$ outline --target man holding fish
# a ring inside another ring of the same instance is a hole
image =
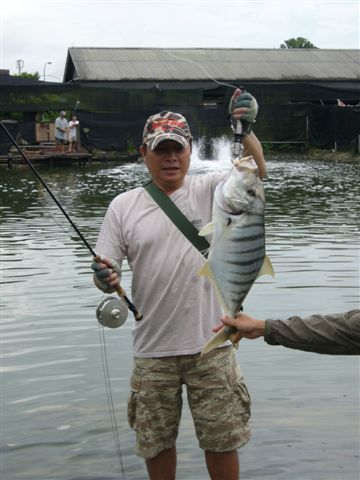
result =
[[[213,172],[202,175],[188,175],[192,145],[190,129],[185,118],[178,113],[164,112],[149,117],[145,125],[141,153],[154,183],[204,235],[214,234],[208,261],[204,267],[204,257],[172,222],[143,187],[120,194],[111,203],[104,218],[96,248],[103,261],[92,264],[95,285],[109,294],[119,285],[122,261],[126,256],[132,272],[132,299],[143,314],[143,319],[135,323],[133,330],[134,368],[131,379],[131,391],[128,404],[128,419],[137,436],[136,453],[145,459],[150,480],[174,480],[176,473],[176,442],[182,407],[182,385],[186,385],[188,401],[200,446],[204,451],[207,466],[211,480],[237,480],[239,476],[238,449],[250,439],[250,398],[226,333],[221,335],[202,357],[202,352],[222,314],[235,315],[264,263],[265,272],[272,270],[265,258],[263,223],[264,196],[261,181],[266,175],[266,167],[260,142],[250,128],[259,110],[253,95],[236,90],[230,103],[230,111],[233,121],[241,119],[245,160],[236,159],[230,172]],[[229,247],[229,258],[223,251]],[[236,256],[238,246],[242,253]]]

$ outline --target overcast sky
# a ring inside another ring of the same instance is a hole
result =
[[[170,47],[187,48],[191,47],[210,48],[277,48],[287,39],[300,36],[308,39],[316,46],[323,49],[360,49],[360,0],[339,0],[335,1],[315,0],[258,1],[198,0],[61,0],[2,0],[0,11],[0,68],[9,69],[11,74],[18,73],[17,60],[22,60],[24,64],[22,71],[39,72],[42,80],[46,62],[45,72],[47,81],[62,81],[68,47]]]

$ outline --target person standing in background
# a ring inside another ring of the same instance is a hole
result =
[[[68,137],[69,145],[68,152],[77,151],[78,151],[78,144],[77,140],[78,136],[78,130],[79,122],[76,115],[74,113],[71,120],[68,125]]]
[[[60,116],[56,118],[55,123],[55,135],[56,151],[60,151],[64,154],[64,147],[67,141],[68,122],[65,116],[66,115],[66,111],[61,111]]]

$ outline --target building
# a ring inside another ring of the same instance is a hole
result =
[[[241,86],[255,95],[261,107],[255,130],[263,142],[310,142],[320,146],[329,147],[336,142],[348,143],[360,132],[359,113],[356,108],[360,100],[360,50],[280,49],[170,49],[148,48],[69,48],[63,83],[79,85],[82,99],[83,120],[93,124],[88,136],[91,142],[91,130],[97,131],[111,144],[125,138],[127,142],[138,144],[141,140],[139,133],[146,117],[152,113],[165,109],[174,109],[188,116],[196,135],[221,133],[229,130],[227,111],[228,102],[235,86]],[[338,109],[338,99],[351,107],[344,109]]]
[[[284,49],[215,49],[105,48],[77,48],[68,49],[63,83],[60,87],[64,88],[62,108],[67,109],[76,101],[80,102],[79,115],[81,122],[82,144],[91,149],[95,147],[104,150],[128,150],[141,144],[141,133],[145,119],[151,114],[163,110],[176,110],[188,117],[194,135],[208,137],[230,133],[227,108],[234,88],[240,86],[254,94],[261,108],[254,129],[262,142],[310,143],[320,147],[332,148],[334,144],[345,145],[355,141],[360,133],[360,50]],[[340,108],[338,100],[345,104],[347,108]]]
[[[10,75],[8,70],[0,70],[0,119],[6,121],[8,128],[14,136],[28,144],[35,144],[38,139],[39,126],[39,122],[45,112],[51,111],[58,112],[63,109],[65,110],[73,108],[77,94],[77,87],[65,85],[58,82],[46,82]],[[8,153],[11,143],[0,130],[0,154]],[[41,126],[47,130],[51,127],[45,123]]]

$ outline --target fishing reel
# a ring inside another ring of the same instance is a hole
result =
[[[234,133],[233,142],[231,150],[233,161],[237,158],[243,157],[244,147],[242,143],[244,134],[243,124],[242,124],[241,120],[231,117],[231,127]],[[235,98],[236,98],[247,91],[242,87],[237,87],[237,89],[233,95],[233,100],[235,103]]]
[[[111,328],[118,328],[124,324],[128,316],[128,307],[122,299],[118,297],[109,296],[104,298],[97,307],[96,312],[97,319],[101,325]]]
[[[234,125],[233,127],[234,137],[233,141],[232,150],[233,159],[240,158],[244,155],[243,154],[244,148],[242,143],[243,135],[243,131],[242,122],[239,120],[237,120],[234,128]]]

